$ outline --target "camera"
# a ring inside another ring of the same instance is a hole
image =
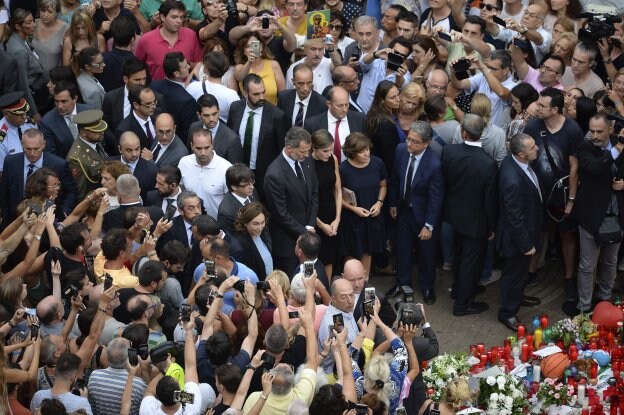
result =
[[[455,77],[459,80],[463,80],[470,77],[470,73],[469,68],[470,70],[471,62],[467,59],[464,58],[459,60],[452,65],[453,72],[455,73]]]
[[[414,303],[414,292],[412,288],[408,286],[400,286],[399,288],[400,294],[396,301],[395,306],[395,310],[399,310],[402,304],[407,303]]]
[[[244,294],[245,289],[245,285],[244,281],[240,280],[234,284],[233,288],[238,291],[242,294]]]
[[[406,58],[402,55],[394,52],[390,52],[389,54],[388,52],[387,69],[391,70],[396,71],[400,68],[403,63],[405,59]]]
[[[228,13],[228,16],[232,18],[238,18],[238,12],[236,4],[237,3],[233,0],[227,0],[226,5],[226,9]]]
[[[270,290],[270,286],[268,282],[264,281],[260,281],[256,283],[256,287],[257,291],[263,291],[265,292]]]
[[[193,404],[194,402],[194,394],[188,392],[182,391],[174,391],[174,402],[178,402],[182,404],[182,405],[189,404]]]
[[[142,357],[140,358],[144,360],[148,359],[149,353],[147,344],[142,344],[136,348],[132,348],[132,347],[128,349],[128,356],[129,362],[132,366],[136,366],[138,363],[138,357]]]
[[[77,379],[74,384],[73,388],[72,389],[72,394],[77,396],[81,396],[81,390],[85,388],[85,383],[84,379]]]
[[[618,23],[622,21],[621,17],[615,14],[583,12],[578,15],[579,18],[588,18],[586,28],[579,29],[578,34],[579,41],[591,45],[596,43],[603,38],[609,38],[615,34],[615,30],[614,23]]]
[[[398,311],[397,316],[398,321],[405,325],[411,325],[420,326],[423,320],[423,316],[422,311],[418,305],[411,303],[405,303],[400,306]]]

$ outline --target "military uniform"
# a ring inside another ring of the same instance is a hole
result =
[[[100,171],[101,163],[108,158],[107,154],[101,144],[89,143],[80,136],[74,142],[67,156],[67,161],[77,186],[77,200],[82,200],[92,191],[100,187],[101,178]],[[78,126],[79,130],[84,129],[94,132],[104,132],[108,125],[102,120],[103,114],[101,110],[88,110],[80,113],[74,117],[74,121]]]
[[[4,113],[5,117],[0,120],[0,172],[2,171],[5,159],[7,155],[23,152],[21,141],[21,134],[31,128],[38,128],[25,116],[30,109],[30,107],[24,98],[24,92],[18,91],[0,96],[0,109]],[[10,114],[17,117],[21,120],[25,118],[24,123],[17,125],[10,124],[5,115]]]

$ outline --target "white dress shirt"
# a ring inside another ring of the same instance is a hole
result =
[[[341,158],[339,161],[339,163],[347,159],[342,149],[346,140],[346,137],[350,134],[350,130],[347,116],[345,118],[341,120],[339,127],[339,135],[341,147]],[[335,141],[335,134],[336,124],[338,119],[332,115],[328,110],[327,115],[328,122],[327,123],[329,131]]]
[[[246,105],[241,122],[239,129],[239,135],[241,140],[241,144],[244,149],[245,134],[245,130],[247,125],[247,121],[249,117],[249,111],[254,111],[254,121],[251,147],[250,166],[249,164],[250,169],[255,170],[256,168],[256,164],[259,140],[259,136],[261,124],[263,107],[259,107],[253,110]]]
[[[123,118],[126,118],[131,113],[132,109],[132,107],[129,100],[129,92],[127,86],[125,86],[124,89],[123,110]]]
[[[300,105],[298,104],[303,103],[303,120],[301,121],[305,121],[309,104],[312,95],[310,92],[310,95],[303,100],[300,99],[298,93],[295,92],[295,102],[293,110],[292,119],[292,124],[294,127],[296,119],[296,118],[299,111]]]

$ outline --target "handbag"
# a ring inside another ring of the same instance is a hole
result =
[[[619,223],[619,218],[616,216],[611,214],[607,214],[603,220],[598,230],[594,236],[597,246],[605,246],[616,243],[620,243],[622,240],[622,230]]]
[[[342,200],[349,205],[355,207],[357,206],[357,200],[355,192],[345,187],[342,187]]]

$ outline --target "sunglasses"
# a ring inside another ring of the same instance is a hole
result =
[[[483,10],[484,8],[488,11],[490,12],[494,10],[498,11],[499,9],[495,6],[494,6],[487,4],[482,3],[479,5],[479,9]]]

